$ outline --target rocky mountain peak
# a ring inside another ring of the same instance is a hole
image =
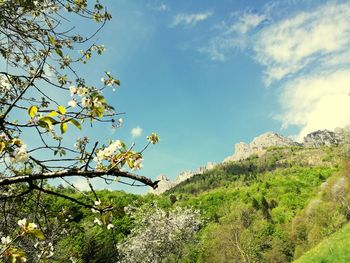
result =
[[[339,134],[336,133],[328,130],[318,130],[316,131],[311,133],[304,137],[304,146],[309,147],[315,147],[328,146],[332,145],[337,144],[341,141],[340,140]]]
[[[345,142],[350,142],[350,126],[343,128],[337,128],[334,132],[327,130],[319,130],[311,133],[306,136],[302,144],[295,141],[290,138],[286,137],[274,132],[267,132],[254,138],[249,144],[242,142],[235,144],[235,151],[233,155],[225,158],[223,162],[234,161],[238,161],[246,159],[253,155],[261,156],[265,154],[268,147],[281,147],[296,146],[315,147],[328,146]],[[183,182],[197,174],[202,174],[207,171],[214,168],[217,164],[209,162],[206,166],[200,167],[194,171],[186,171],[179,174],[174,181],[169,180],[165,175],[158,176],[157,180],[159,180],[158,188],[149,192],[156,194],[160,194]]]
[[[247,144],[243,142],[241,142],[235,145],[235,151],[234,155],[227,157],[223,162],[232,161],[237,161],[246,159],[250,156],[256,154],[260,156],[266,152],[266,148],[271,147],[297,146],[301,145],[300,144],[287,137],[285,137],[274,132],[267,132],[254,138],[251,143]]]
[[[255,138],[254,138],[250,145],[251,148],[255,148],[260,149],[273,146],[280,146],[278,147],[287,146],[295,146],[299,145],[298,143],[287,137],[285,137],[274,132],[267,132]]]

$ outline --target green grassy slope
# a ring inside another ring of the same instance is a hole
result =
[[[324,240],[314,248],[307,252],[301,257],[297,260],[293,262],[298,263],[346,263],[350,262],[350,224],[348,224],[334,234]]]

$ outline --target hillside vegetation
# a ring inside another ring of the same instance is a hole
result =
[[[337,232],[324,240],[314,248],[307,252],[301,257],[297,260],[293,262],[297,263],[305,263],[314,262],[331,263],[335,262],[340,263],[346,263],[350,262],[350,224],[348,224]]]
[[[47,197],[47,205],[52,213],[45,216],[52,226],[54,235],[51,239],[55,247],[55,253],[51,262],[132,262],[126,259],[120,260],[122,248],[130,254],[151,252],[160,257],[148,255],[148,259],[134,256],[133,262],[280,262],[291,262],[299,258],[299,262],[347,262],[349,250],[345,246],[350,242],[349,237],[350,203],[350,166],[338,147],[307,148],[299,147],[270,147],[262,157],[252,156],[244,161],[223,163],[200,175],[196,175],[161,195],[137,195],[105,190],[97,193],[103,203],[113,205],[114,209],[110,212],[113,228],[107,229],[100,226],[96,220],[97,215],[87,209],[66,200]],[[169,223],[184,224],[181,216],[194,224],[177,230],[167,238],[168,246],[158,240],[157,233],[164,237],[164,226],[170,227]],[[79,194],[69,188],[59,187],[61,193],[69,194],[81,200],[94,196],[92,193]],[[201,214],[201,221],[191,215],[187,207]],[[130,205],[139,212],[135,215],[130,212]],[[180,221],[173,221],[172,215],[178,215]],[[133,248],[125,248],[125,244],[132,244]],[[150,233],[140,237],[137,233]],[[147,238],[155,238],[151,243]],[[337,255],[341,261],[335,261]],[[331,236],[345,226],[340,232]],[[188,213],[183,216],[181,211]]]

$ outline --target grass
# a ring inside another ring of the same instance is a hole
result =
[[[293,263],[346,263],[350,262],[350,222],[348,224],[328,238],[324,240],[297,260]]]

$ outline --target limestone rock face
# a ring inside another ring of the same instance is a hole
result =
[[[268,147],[278,147],[299,146],[312,147],[316,148],[322,146],[328,146],[336,144],[343,145],[341,144],[349,145],[349,154],[350,152],[350,126],[343,128],[337,128],[334,132],[326,130],[319,130],[311,133],[306,136],[302,144],[294,141],[287,137],[285,137],[273,132],[268,132],[254,138],[250,144],[242,142],[235,144],[235,153],[231,156],[225,158],[223,162],[234,161],[238,161],[246,159],[253,155],[261,156],[266,153]],[[172,188],[182,182],[198,174],[202,174],[207,171],[214,168],[217,165],[213,163],[209,163],[205,166],[203,166],[194,171],[186,171],[179,174],[174,181],[170,181],[165,175],[158,176],[157,181],[159,179],[158,188],[154,190],[150,190],[151,193],[160,194]]]
[[[303,145],[307,147],[311,147],[315,148],[323,146],[327,146],[334,145],[339,143],[341,139],[338,133],[329,131],[327,130],[318,130],[307,135],[304,139],[304,141]]]
[[[291,139],[280,135],[276,133],[272,132],[267,132],[253,139],[254,140],[250,143],[250,147],[254,149],[262,149],[268,147],[275,146],[279,147],[288,146],[298,146],[299,144]]]
[[[202,174],[207,171],[214,168],[217,164],[210,162],[208,162],[206,166],[202,166],[197,169],[198,170],[192,171],[186,171],[182,172],[178,175],[174,181],[170,181],[166,176],[162,174],[157,177],[157,180],[159,180],[158,187],[155,189],[151,189],[149,192],[157,195],[167,191],[180,183],[198,174]]]
[[[174,184],[175,183],[171,181],[163,174],[162,174],[158,176],[156,180],[158,180],[158,187],[155,189],[151,189],[149,192],[157,195],[162,193],[175,186]]]
[[[233,161],[237,161],[246,159],[250,156],[256,154],[260,156],[266,152],[266,148],[274,146],[280,147],[287,146],[299,146],[300,144],[296,142],[289,138],[285,137],[273,132],[268,132],[254,138],[252,142],[248,144],[241,142],[235,145],[235,151],[234,155],[227,157],[223,162]]]

